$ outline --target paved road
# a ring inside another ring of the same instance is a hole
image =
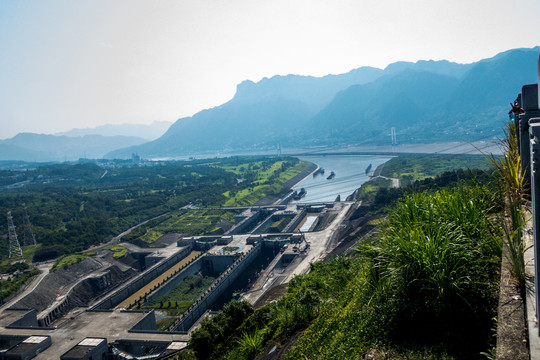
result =
[[[253,304],[269,289],[274,286],[289,282],[294,276],[307,273],[310,268],[310,264],[322,260],[327,254],[332,241],[333,236],[341,225],[347,213],[354,202],[340,202],[335,204],[335,208],[341,206],[339,213],[329,226],[324,230],[317,232],[304,233],[306,240],[310,245],[309,250],[305,253],[299,254],[287,267],[274,270],[270,273],[264,274],[257,282],[254,287],[255,289],[244,295],[243,298]],[[271,270],[276,263],[272,262],[271,266],[268,267],[266,271]]]
[[[24,290],[15,296],[9,301],[0,306],[1,309],[8,309],[25,296],[32,292],[49,272],[56,260],[50,261],[41,263],[36,267],[40,270],[40,274],[38,274]]]
[[[310,244],[310,248],[306,255],[302,260],[289,275],[286,281],[290,281],[293,276],[307,273],[310,268],[310,264],[322,260],[327,253],[328,249],[327,249],[332,237],[341,225],[348,211],[354,202],[341,202],[336,204],[343,206],[343,207],[337,216],[327,228],[321,231],[308,233],[304,233],[306,240]]]

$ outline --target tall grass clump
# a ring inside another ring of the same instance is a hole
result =
[[[518,146],[517,134],[514,122],[509,122],[505,131],[505,138],[501,141],[501,145],[503,152],[503,156],[497,157],[493,155],[487,156],[493,168],[499,176],[500,186],[505,196],[504,217],[501,222],[503,225],[505,236],[504,246],[507,250],[505,253],[510,263],[512,274],[522,288],[525,280],[525,264],[523,255],[525,249],[522,234],[522,228],[526,222],[524,214],[522,210],[525,181],[525,174],[528,170],[526,167],[521,171],[522,166]]]
[[[380,241],[371,247],[370,251],[374,264],[383,278],[387,279],[402,300],[397,328],[411,328],[418,332],[425,331],[427,336],[438,333],[440,326],[450,326],[446,330],[463,325],[466,320],[483,322],[488,316],[494,304],[491,298],[493,280],[496,276],[498,259],[500,255],[500,246],[497,229],[490,220],[495,210],[493,206],[493,194],[486,188],[477,186],[460,188],[456,190],[443,190],[433,193],[424,192],[411,195],[400,201],[390,213],[388,223],[382,228]]]
[[[400,199],[390,211],[387,222],[381,229],[380,238],[359,246],[359,257],[351,264],[357,273],[334,301],[326,303],[291,351],[287,354],[286,359],[359,359],[374,348],[395,353],[391,358],[460,359],[476,359],[489,342],[491,319],[496,311],[497,303],[496,290],[501,251],[500,230],[491,220],[499,209],[496,202],[497,193],[484,186],[461,186],[456,189],[411,194]]]

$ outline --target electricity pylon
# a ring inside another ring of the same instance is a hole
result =
[[[21,248],[18,240],[17,235],[11,214],[11,210],[7,214],[8,225],[9,243],[9,259],[12,261],[17,258],[23,259],[22,249]]]

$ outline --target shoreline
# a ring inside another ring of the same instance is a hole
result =
[[[297,183],[290,187],[290,190],[292,190],[304,181],[320,168],[320,166],[316,164],[313,165],[316,165],[316,168],[300,180]]]

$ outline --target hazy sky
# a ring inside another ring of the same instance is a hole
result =
[[[154,121],[171,121],[226,102],[234,95],[237,84],[246,79],[255,81],[278,74],[324,75],[341,73],[366,65],[382,68],[397,60],[444,59],[465,63],[489,57],[507,49],[540,45],[540,0],[346,0],[75,0],[0,0],[0,140],[22,132],[53,133],[79,127],[91,127],[108,123],[150,123]]]

